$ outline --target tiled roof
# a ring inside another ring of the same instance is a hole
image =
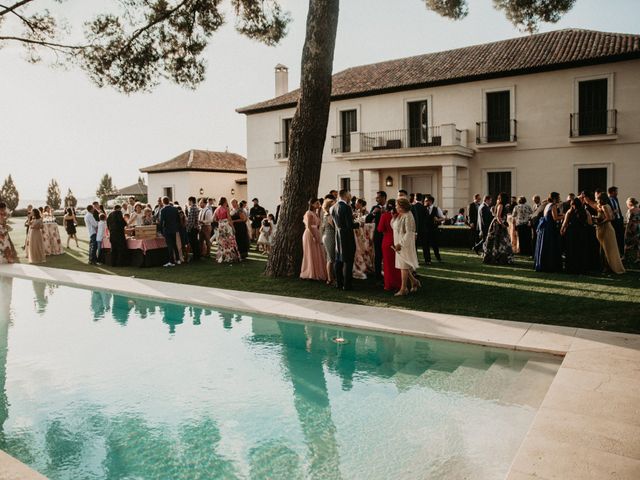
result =
[[[118,190],[117,195],[147,195],[147,185],[142,183],[138,182],[136,183],[122,188]]]
[[[333,75],[332,86],[332,100],[336,100],[448,84],[560,69],[627,59],[640,58],[640,35],[634,34],[614,33],[577,29],[566,29],[451,50],[410,57],[350,68]],[[296,106],[299,95],[299,89],[275,98],[238,109],[239,113],[248,114]]]
[[[234,153],[226,152],[217,152],[202,150],[190,150],[170,160],[164,162],[140,169],[141,172],[152,173],[179,171],[200,171],[223,172],[247,173],[245,157]]]

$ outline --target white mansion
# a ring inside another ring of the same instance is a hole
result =
[[[514,195],[546,195],[550,191],[566,193],[618,185],[622,197],[640,192],[640,35],[569,29],[351,68],[333,75],[332,99],[319,191],[321,195],[334,188],[350,188],[354,194],[372,202],[377,190],[383,189],[394,195],[400,187],[412,192],[432,193],[440,206],[451,211],[466,205],[474,193],[496,193],[504,191]],[[247,162],[249,197],[257,196],[268,209],[277,205],[286,171],[289,127],[300,91],[287,92],[286,66],[276,67],[276,98],[237,110],[247,116]]]

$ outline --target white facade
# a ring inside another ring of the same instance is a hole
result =
[[[357,196],[373,202],[376,190],[385,189],[391,199],[401,187],[413,193],[432,193],[441,207],[452,212],[467,205],[474,193],[487,193],[498,182],[513,195],[546,195],[553,190],[565,195],[585,187],[588,178],[606,175],[606,186],[618,185],[621,197],[640,194],[640,59],[616,62],[362,97],[332,102],[318,195],[346,186]],[[284,120],[293,117],[294,108],[247,114],[247,161],[249,196],[259,198],[265,207],[271,209],[277,205],[286,172],[287,160],[276,142],[283,142]],[[610,112],[603,134],[581,134],[574,116],[574,135],[570,135],[570,115],[579,111],[579,83],[593,79],[607,79],[606,110]],[[511,122],[510,138],[505,141],[477,140],[477,123],[487,122],[487,93],[508,91]],[[426,146],[410,147],[406,131],[409,127],[409,103],[426,100],[429,136]],[[356,110],[357,130],[350,134],[351,151],[341,152],[340,138],[332,139],[341,134],[341,114],[342,110]],[[404,137],[400,144],[393,142],[395,136]],[[150,178],[150,197],[153,190]],[[388,178],[393,186],[386,186]]]
[[[153,203],[158,197],[169,196],[171,200],[185,202],[189,196],[202,197],[212,197],[218,199],[223,196],[227,197],[229,201],[234,198],[240,200],[247,200],[247,183],[236,181],[245,178],[245,174],[239,173],[198,171],[172,171],[168,172],[148,173],[148,196],[149,202]]]

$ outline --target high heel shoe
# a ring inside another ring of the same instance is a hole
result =
[[[420,281],[418,280],[416,280],[414,284],[410,290],[411,293],[413,293],[417,292],[419,288],[422,288],[422,285]]]
[[[406,288],[405,290],[400,290],[396,293],[393,295],[397,297],[400,296],[404,296],[408,295],[409,292]]]

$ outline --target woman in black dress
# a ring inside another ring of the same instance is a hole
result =
[[[107,218],[107,227],[109,231],[109,238],[111,245],[111,249],[110,262],[112,267],[118,266],[125,266],[127,262],[127,257],[128,255],[125,232],[126,222],[123,216],[120,205],[116,205]]]
[[[561,234],[565,239],[566,254],[565,263],[565,272],[575,274],[584,274],[588,269],[589,243],[589,235],[592,222],[591,216],[587,213],[580,199],[576,198],[571,201],[571,206],[565,216],[561,230]]]
[[[76,245],[77,249],[79,246],[77,237],[77,233],[76,229],[77,221],[75,214],[72,208],[68,207],[66,210],[64,218],[64,225],[67,235],[67,249],[69,248],[69,244],[71,239],[75,240]]]
[[[237,246],[241,257],[243,259],[247,258],[250,247],[250,241],[247,223],[246,202],[243,201],[239,204],[237,200],[233,199],[231,203],[232,207],[231,212],[231,221],[234,228]]]

